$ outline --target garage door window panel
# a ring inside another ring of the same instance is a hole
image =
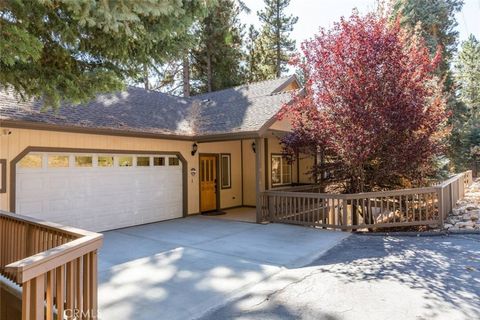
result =
[[[98,156],[98,167],[113,167],[114,165],[114,157],[112,156]]]
[[[92,167],[93,165],[93,157],[91,156],[75,156],[75,167]]]
[[[179,159],[176,157],[169,157],[169,166],[179,166]]]
[[[20,160],[18,166],[23,169],[23,168],[28,169],[37,169],[42,168],[42,155],[38,154],[28,154]]]
[[[150,157],[139,156],[138,158],[137,156],[137,166],[140,167],[149,167],[150,165]]]
[[[131,156],[120,156],[122,157],[118,157],[118,163],[119,167],[132,167],[133,165],[133,157]]]
[[[153,165],[156,166],[165,166],[165,157],[153,157]]]
[[[65,168],[69,167],[69,156],[65,155],[48,155],[48,167],[51,168]]]

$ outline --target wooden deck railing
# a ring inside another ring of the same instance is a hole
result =
[[[21,288],[22,320],[64,319],[65,315],[72,319],[97,319],[97,251],[102,244],[103,236],[99,234],[42,221],[27,217],[0,211],[0,275],[12,281]]]
[[[442,183],[432,187],[352,194],[335,194],[317,193],[319,189],[314,186],[310,188],[304,186],[286,191],[270,190],[262,193],[262,206],[261,210],[262,218],[268,221],[344,230],[350,230],[425,225],[443,225],[444,219],[452,209],[457,201],[464,197],[465,188],[472,183],[472,172],[468,171],[457,175]]]

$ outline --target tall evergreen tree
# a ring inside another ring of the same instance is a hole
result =
[[[245,44],[246,50],[246,81],[251,82],[256,81],[257,76],[259,67],[259,53],[257,50],[257,40],[260,33],[255,29],[254,25],[250,25],[246,38]]]
[[[472,150],[480,148],[480,42],[471,34],[467,41],[463,42],[457,61],[455,71],[455,76],[458,86],[458,97],[461,103],[465,105],[467,119],[459,130],[459,135],[462,142],[458,149],[461,153],[461,168],[467,168],[471,165],[472,157]]]
[[[418,33],[424,38],[432,56],[433,56],[439,47],[442,54],[442,60],[438,68],[437,73],[444,81],[444,86],[443,91],[448,98],[447,103],[447,108],[451,114],[449,121],[452,129],[449,139],[449,149],[448,154],[455,170],[462,170],[463,154],[462,150],[465,146],[462,137],[463,124],[466,120],[466,112],[465,105],[457,99],[455,89],[455,83],[451,68],[452,59],[456,52],[458,35],[456,28],[457,24],[455,14],[460,11],[463,5],[463,0],[394,0],[393,11],[394,17],[400,17],[402,26],[415,30]]]
[[[456,66],[456,77],[458,85],[459,98],[466,106],[469,113],[469,117],[472,123],[479,125],[480,115],[480,43],[472,33],[467,40],[463,43],[458,58]]]
[[[290,39],[290,33],[297,22],[298,18],[291,15],[287,15],[285,11],[291,0],[264,0],[265,4],[265,8],[257,13],[262,24],[262,27],[258,45],[262,46],[264,51],[263,56],[264,62],[269,68],[264,68],[264,78],[271,78],[280,77],[287,69],[287,63],[295,49],[295,40]],[[270,73],[268,69],[272,70]]]
[[[242,51],[242,30],[244,26],[239,21],[240,8],[234,0],[219,0],[217,5],[202,22],[200,22],[195,34],[198,42],[192,52],[191,72],[192,86],[193,93],[200,93],[209,92],[226,88],[241,84],[244,79],[244,71],[242,67],[243,52]]]
[[[127,79],[141,77],[145,71],[143,66],[151,61],[162,61],[182,48],[182,35],[190,29],[193,24],[206,14],[213,0],[201,1],[158,0],[142,1],[121,1],[59,0],[29,1],[5,0],[0,2],[0,85],[11,87],[25,97],[42,97],[48,106],[58,106],[61,100],[77,103],[89,100],[98,93],[121,89]]]

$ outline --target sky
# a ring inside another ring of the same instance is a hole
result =
[[[297,48],[303,40],[311,38],[318,31],[319,27],[330,28],[342,16],[349,17],[353,8],[357,8],[360,13],[365,13],[374,10],[376,6],[377,0],[291,0],[290,5],[287,9],[287,13],[292,14],[299,18],[292,33],[292,38],[296,40]],[[462,11],[458,13],[456,17],[458,24],[457,28],[459,32],[459,36],[460,42],[466,40],[471,32],[480,40],[480,0],[464,0],[464,5]],[[244,0],[245,4],[251,9],[251,14],[242,13],[241,19],[246,25],[253,24],[258,28],[260,24],[257,17],[256,12],[262,9],[264,6],[263,0]]]

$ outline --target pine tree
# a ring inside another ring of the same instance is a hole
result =
[[[462,44],[461,50],[458,56],[458,60],[456,66],[456,79],[458,84],[459,98],[467,107],[469,114],[470,122],[480,125],[478,122],[480,119],[480,43],[472,33],[466,42]]]
[[[203,21],[199,23],[198,27],[195,34],[198,42],[192,51],[191,73],[192,87],[192,93],[201,93],[214,91],[230,87],[241,84],[244,80],[244,71],[242,67],[243,52],[242,51],[242,30],[244,26],[240,23],[239,18],[240,8],[234,0],[219,0],[217,5]]]
[[[247,35],[245,43],[246,51],[246,80],[249,82],[253,82],[257,80],[258,71],[259,65],[258,67],[259,59],[259,54],[257,50],[257,41],[259,33],[252,24],[250,26]]]
[[[257,12],[259,18],[262,23],[261,33],[258,44],[264,50],[263,55],[264,65],[270,68],[264,68],[264,78],[271,78],[280,77],[287,69],[286,65],[295,49],[295,40],[290,39],[289,35],[299,18],[291,15],[286,15],[285,11],[291,0],[264,0],[265,4],[265,8],[261,11]]]
[[[182,49],[182,37],[200,17],[205,16],[212,4],[212,0],[202,1],[157,0],[143,1],[98,1],[82,0],[74,1],[66,0],[24,1],[6,0],[0,2],[0,85],[10,87],[25,97],[41,97],[47,106],[58,106],[61,100],[76,103],[85,102],[99,93],[121,89],[127,79],[141,78],[145,71],[144,65],[156,61],[164,61]]]
[[[463,125],[466,120],[466,106],[457,99],[455,89],[455,81],[450,67],[452,63],[452,58],[456,52],[458,33],[456,29],[457,23],[455,18],[455,14],[460,11],[463,5],[463,0],[395,0],[393,7],[393,17],[400,17],[402,26],[415,30],[418,33],[424,38],[432,56],[436,53],[437,49],[441,49],[442,60],[438,68],[437,73],[444,81],[443,92],[448,97],[447,104],[447,108],[451,114],[449,122],[452,128],[448,143],[449,145],[448,155],[452,162],[453,169],[457,170],[462,170],[464,142],[462,138]]]
[[[465,105],[467,119],[462,124],[458,131],[462,144],[457,148],[461,153],[461,168],[466,170],[470,165],[472,160],[472,151],[476,147],[480,147],[480,56],[480,42],[471,34],[467,41],[463,42],[457,61],[455,71],[455,76],[458,86],[458,97],[461,103]]]

